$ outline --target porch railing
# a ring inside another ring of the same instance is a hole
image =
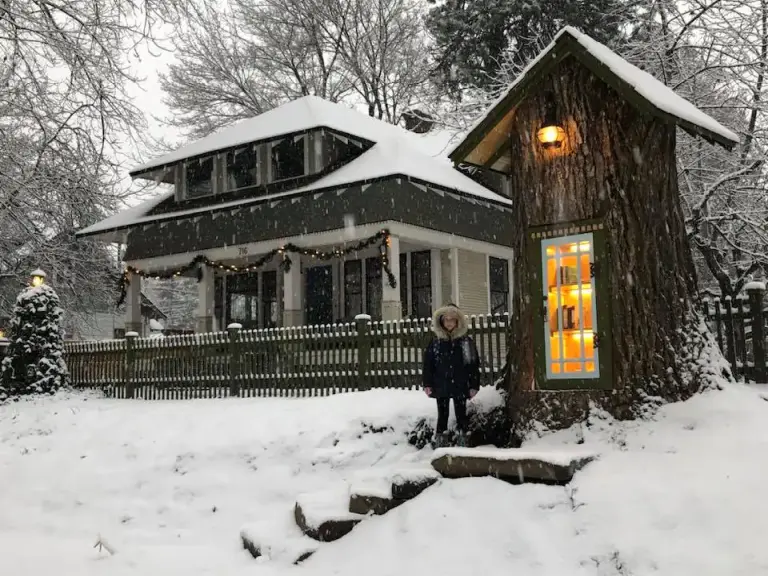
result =
[[[233,396],[314,396],[374,388],[413,388],[421,384],[423,350],[432,337],[429,320],[375,321],[362,317],[353,323],[243,331],[234,325],[225,332],[153,338],[128,337],[123,340],[66,343],[66,358],[74,386],[84,388],[102,388],[117,398],[179,399]],[[500,376],[506,355],[506,334],[509,324],[509,315],[470,316],[469,333],[475,340],[481,360],[481,377],[484,384],[490,384]]]

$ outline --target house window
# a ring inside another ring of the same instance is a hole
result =
[[[327,140],[328,152],[328,166],[334,166],[347,161],[359,153],[362,147],[361,143],[331,132]]]
[[[382,263],[380,257],[371,257],[366,259],[366,313],[376,319],[380,319],[382,315],[382,300],[383,296],[382,275]]]
[[[262,320],[264,328],[273,328],[279,326],[279,306],[277,290],[277,271],[262,271]]]
[[[431,316],[432,312],[432,305],[431,298],[432,294],[431,277],[431,255],[430,251],[411,252],[411,276],[412,314],[414,318],[427,318]]]
[[[407,282],[408,264],[408,257],[407,253],[401,253],[399,257],[400,276],[399,287],[400,293],[401,309],[403,312],[404,317],[408,315],[408,286]]]
[[[227,190],[233,190],[258,185],[258,155],[257,150],[252,146],[228,152],[226,158]]]
[[[244,329],[251,329],[258,328],[259,301],[258,296],[258,273],[249,273],[229,276],[226,283],[227,291],[227,323],[240,323]]]
[[[509,260],[489,257],[489,279],[491,311],[492,314],[501,314],[509,312]]]
[[[304,151],[306,135],[296,136],[297,137],[286,138],[272,144],[271,151],[272,173],[272,180],[276,181],[300,177],[305,174],[305,155]]]
[[[363,305],[362,272],[362,260],[351,260],[344,263],[344,288],[345,292],[344,315],[347,320],[351,320],[357,315],[362,313]]]
[[[599,368],[595,337],[597,322],[593,279],[591,271],[594,260],[594,244],[593,233],[547,239],[542,242],[542,271],[544,299],[546,303],[544,329],[545,334],[546,364],[547,379],[575,378],[599,378]]]
[[[113,339],[125,339],[126,330],[123,328],[115,328],[113,332]]]
[[[186,198],[191,199],[213,194],[213,157],[197,159],[186,162]]]

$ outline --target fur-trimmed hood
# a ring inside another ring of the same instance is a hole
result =
[[[460,338],[466,335],[468,331],[468,321],[466,316],[455,304],[448,304],[437,309],[434,313],[432,319],[432,329],[438,338],[443,340],[456,339]],[[442,324],[442,317],[449,312],[455,314],[458,319],[458,324],[454,331],[449,335]]]

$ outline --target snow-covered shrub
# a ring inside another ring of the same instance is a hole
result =
[[[469,446],[492,445],[499,447],[507,447],[520,444],[512,435],[512,424],[507,412],[505,397],[502,391],[492,386],[487,386],[482,388],[473,400],[468,403],[468,413],[469,421],[467,433],[467,441]],[[408,433],[408,443],[419,449],[434,444],[434,433],[435,417],[425,417],[419,419],[414,426]],[[450,438],[448,443],[455,443],[457,439],[455,430],[451,427],[448,432]]]
[[[19,294],[13,312],[9,335],[10,343],[0,369],[0,401],[19,395],[38,393],[52,393],[69,384],[69,375],[65,364],[61,323],[62,313],[58,296],[53,288],[46,285],[26,289]]]

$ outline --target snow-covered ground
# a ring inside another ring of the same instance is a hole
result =
[[[406,443],[402,433],[419,415],[432,413],[432,403],[418,392],[376,391],[310,399],[245,399],[143,402],[70,395],[0,406],[0,563],[3,573],[22,575],[198,575],[285,574],[393,576],[493,574],[627,576],[751,576],[768,573],[768,497],[768,405],[760,389],[735,386],[663,408],[652,422],[619,424],[595,417],[591,425],[532,440],[527,447],[547,449],[577,442],[602,454],[567,487],[513,486],[490,479],[445,480],[385,516],[367,519],[339,542],[326,544],[300,567],[281,562],[278,543],[296,538],[290,512],[298,494],[319,490],[334,490],[365,475],[428,461],[430,450],[418,452]],[[241,549],[238,535],[244,524],[273,528],[274,558],[256,561]],[[93,547],[99,535],[115,553]],[[392,430],[372,434],[368,428],[388,425]]]

